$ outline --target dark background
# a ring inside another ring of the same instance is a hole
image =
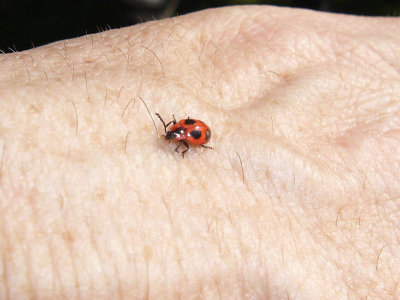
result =
[[[400,16],[400,0],[284,0],[274,0],[266,1],[248,0],[202,1],[188,0],[67,0],[0,0],[0,51],[7,52],[20,51],[63,39],[72,38],[89,33],[94,33],[111,28],[117,28],[134,24],[144,21],[179,15],[207,8],[243,4],[266,4],[284,6],[308,8],[317,10],[359,15],[382,16]]]

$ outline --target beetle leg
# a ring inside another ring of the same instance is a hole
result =
[[[160,115],[161,114],[155,113],[158,117],[162,123],[164,127],[165,133],[167,133],[167,130],[166,129],[168,125],[166,125],[164,121]]]
[[[189,149],[189,145],[184,141],[180,141],[182,145],[183,143],[186,147],[186,150],[182,151],[182,156],[184,159],[184,155]]]
[[[173,116],[174,117],[172,121],[171,121],[166,124],[165,122],[160,115],[161,114],[156,113],[154,113],[158,116],[162,123],[164,127],[165,133],[167,133],[167,128],[171,123],[175,124],[177,123],[175,117]]]
[[[213,149],[215,148],[208,146],[206,146],[202,144],[201,146],[204,148]]]
[[[184,159],[184,153],[185,153],[189,150],[189,146],[185,141],[181,140],[179,141],[180,143],[175,149],[176,152],[179,153],[178,149],[183,145],[187,148],[183,151],[182,152],[182,156]]]
[[[178,150],[182,145],[183,141],[180,141],[180,143],[175,149],[176,152],[179,153]]]

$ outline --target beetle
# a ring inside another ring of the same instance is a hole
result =
[[[213,149],[212,147],[204,145],[210,141],[211,137],[211,131],[210,127],[201,120],[193,119],[189,117],[187,119],[183,119],[177,122],[173,114],[173,120],[167,123],[166,124],[160,114],[156,113],[156,114],[161,121],[164,127],[165,135],[165,139],[169,141],[174,140],[180,143],[175,149],[176,153],[183,144],[186,148],[182,153],[182,157],[184,158],[184,154],[190,149],[189,144],[198,145],[204,148]],[[168,126],[172,124],[172,125],[168,130]]]

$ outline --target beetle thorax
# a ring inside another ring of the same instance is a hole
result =
[[[178,128],[172,131],[168,131],[165,137],[166,140],[177,139],[175,140],[180,140],[185,138],[186,129],[181,127],[178,127]]]

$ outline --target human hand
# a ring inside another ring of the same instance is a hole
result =
[[[399,165],[399,42],[400,23],[396,18],[364,18],[293,9],[255,6],[251,7],[227,7],[77,38],[18,53],[0,56],[1,187],[0,192],[0,273],[0,298],[82,299],[151,298],[299,298],[303,299],[364,298],[395,298],[399,296]],[[164,127],[155,118],[157,133],[150,118],[156,111],[165,117],[199,118],[211,126],[213,150],[192,147],[183,160],[160,136]]]

